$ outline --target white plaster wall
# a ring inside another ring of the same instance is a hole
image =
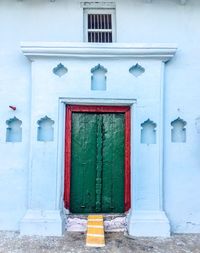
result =
[[[175,58],[167,65],[165,83],[165,132],[164,187],[165,209],[169,218],[174,232],[200,232],[200,214],[199,210],[200,202],[199,194],[200,164],[199,152],[200,142],[200,137],[195,128],[195,120],[200,114],[199,110],[200,106],[199,93],[200,67],[199,63],[200,53],[199,41],[200,37],[200,4],[198,0],[190,0],[184,7],[174,0],[155,0],[148,4],[141,0],[118,0],[116,6],[117,42],[150,42],[178,43],[179,49]],[[19,222],[25,212],[27,204],[27,187],[29,148],[30,120],[30,97],[31,77],[30,64],[20,51],[20,41],[82,41],[83,35],[83,16],[79,1],[62,0],[53,2],[43,0],[27,1],[3,0],[0,3],[0,136],[0,229],[17,230],[19,226]],[[5,143],[6,126],[5,121],[15,115],[22,121],[23,133],[22,143]],[[179,116],[187,121],[187,142],[182,144],[171,143],[171,131],[170,122]],[[90,84],[90,78],[89,74],[91,66],[85,64],[82,68],[83,72],[88,72],[88,80],[84,79],[81,89],[87,87],[84,96],[93,96],[89,90]],[[35,113],[39,117],[48,114],[46,110],[53,112],[54,108],[50,105],[54,98],[50,96],[48,100],[49,104],[43,107],[39,106]],[[123,94],[125,84],[117,83],[116,87],[109,87],[107,95],[109,97],[109,89],[113,89],[116,97]],[[113,68],[116,74],[114,78],[117,82],[121,69],[115,69],[113,64],[107,63],[106,68]],[[82,73],[77,73],[77,69],[72,63],[69,69],[78,77]],[[74,94],[80,95],[75,86],[69,82]],[[18,109],[14,112],[9,109],[8,105],[15,105]],[[40,69],[41,76],[43,66],[44,70],[48,67],[41,64]],[[52,76],[52,81],[49,85],[53,85],[56,77]],[[50,88],[49,93],[54,93],[53,88]],[[53,204],[47,201],[46,206]],[[146,88],[140,92],[147,92]],[[55,66],[53,61],[51,67]],[[66,76],[70,80],[70,75]]]

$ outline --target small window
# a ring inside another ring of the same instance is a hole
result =
[[[85,9],[85,40],[86,42],[97,43],[111,43],[115,41],[115,33],[114,10],[112,9]]]

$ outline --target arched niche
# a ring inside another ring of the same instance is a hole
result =
[[[15,117],[13,118],[12,118],[6,121],[6,123],[8,126],[6,130],[6,142],[21,142],[22,140],[22,131],[21,124],[22,126],[22,121]]]
[[[171,130],[171,141],[175,143],[182,143],[186,142],[186,129],[185,127],[187,123],[185,122],[187,121],[185,121],[179,117],[178,118],[171,122],[172,129]]]
[[[38,125],[37,140],[40,141],[46,142],[49,141],[53,141],[54,139],[54,127],[53,129],[54,122],[53,120],[46,116],[43,118],[41,118],[38,122],[37,121]]]
[[[61,77],[67,73],[68,71],[68,69],[61,63],[59,64],[54,68],[53,69],[53,73],[59,77]]]
[[[129,71],[133,76],[138,77],[144,73],[145,72],[145,68],[141,66],[141,65],[137,63],[138,64],[133,65],[129,70]]]
[[[98,64],[98,65],[91,69],[92,76],[91,77],[91,90],[106,90],[107,86],[106,88],[106,82],[107,78],[105,74],[107,73],[107,69],[102,66],[103,65]]]
[[[144,144],[156,144],[156,123],[155,123],[149,119],[146,120],[146,121],[141,124],[142,129],[141,130],[141,143]]]

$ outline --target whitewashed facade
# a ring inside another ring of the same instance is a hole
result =
[[[105,105],[129,105],[131,109],[131,208],[128,214],[128,230],[130,235],[143,236],[169,236],[170,232],[179,233],[200,233],[200,200],[199,196],[200,164],[200,136],[199,131],[200,104],[199,95],[200,67],[199,63],[200,53],[200,29],[200,4],[198,0],[181,1],[177,0],[127,0],[105,1],[101,2],[60,0],[55,1],[39,0],[1,0],[0,5],[0,25],[1,29],[0,50],[0,217],[0,230],[18,230],[22,234],[63,235],[65,219],[63,203],[64,181],[64,170],[65,108],[66,104]],[[114,11],[114,43],[85,43],[84,9],[104,10],[108,9]],[[91,89],[91,70],[99,64],[106,68],[106,83],[103,89]],[[45,118],[51,123],[46,134],[37,133]]]

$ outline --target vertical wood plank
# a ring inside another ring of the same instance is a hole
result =
[[[97,143],[96,162],[96,212],[101,212],[102,198],[102,171],[103,159],[102,155],[103,135],[102,131],[103,119],[101,114],[97,115]]]

